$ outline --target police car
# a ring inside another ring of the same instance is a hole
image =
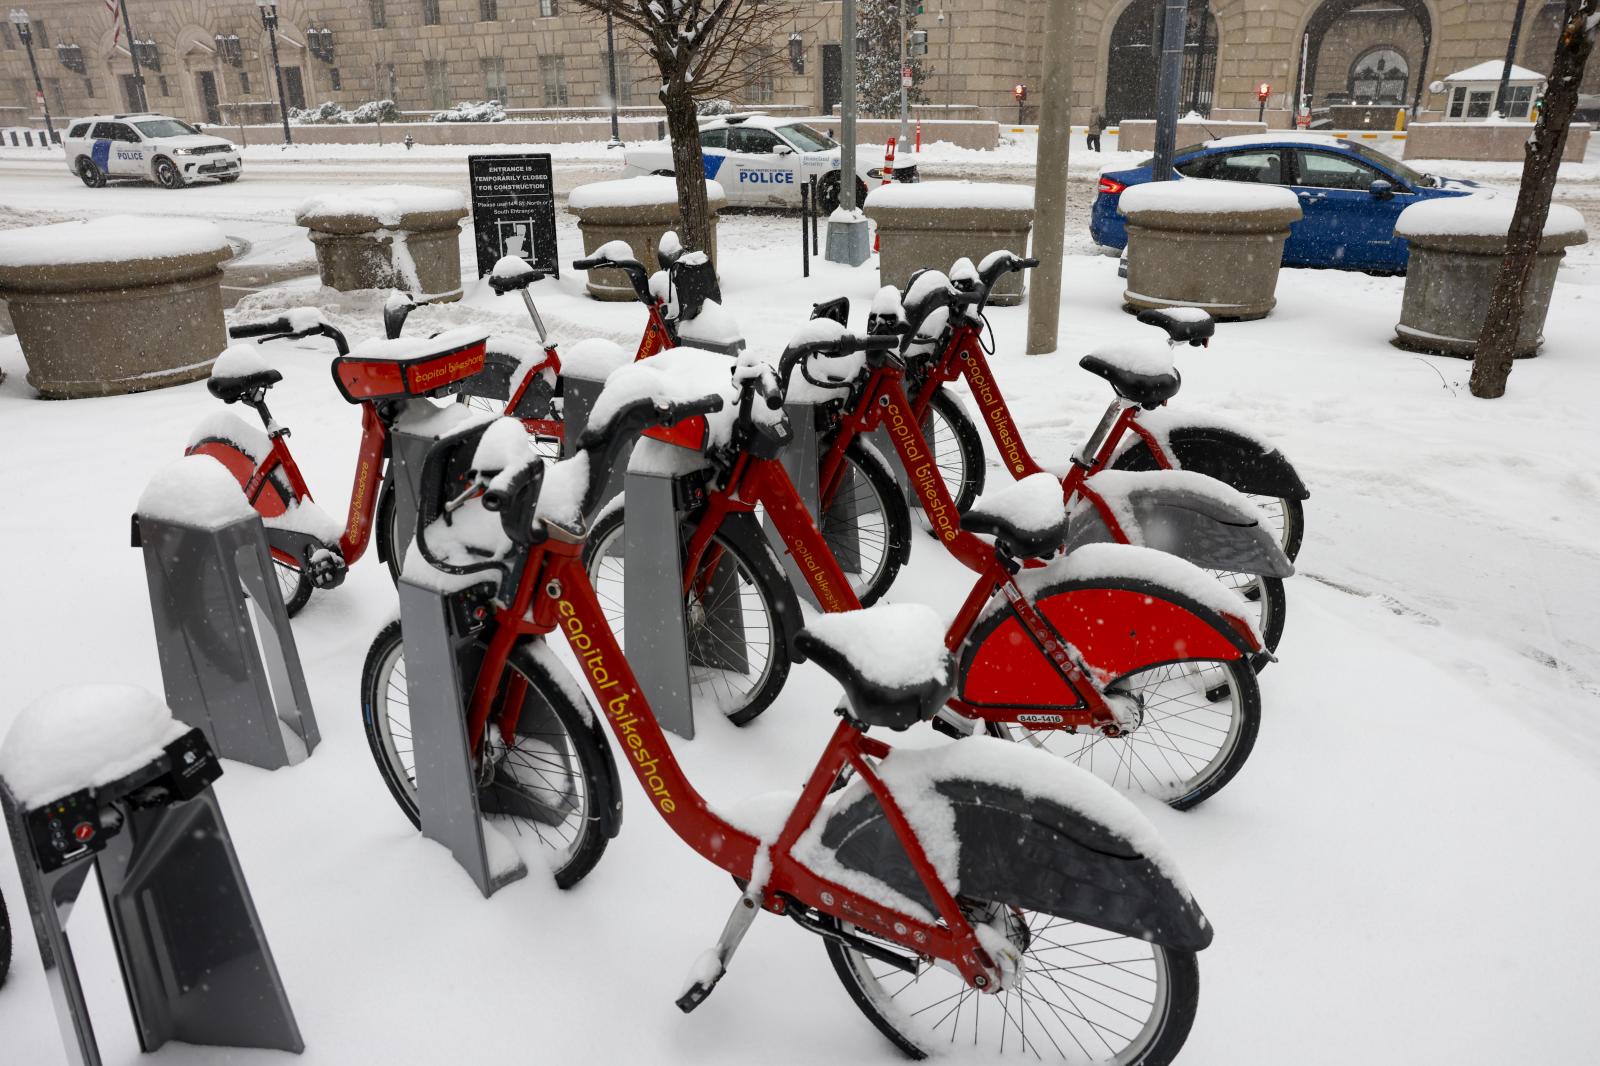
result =
[[[205,178],[231,183],[241,175],[240,149],[223,138],[203,134],[190,125],[172,117],[153,113],[95,116],[72,123],[64,143],[69,168],[90,188],[104,187],[108,178],[151,180],[166,188],[176,189]]]
[[[706,178],[720,182],[731,206],[800,206],[800,187],[816,175],[821,209],[829,213],[839,205],[841,148],[829,135],[804,122],[755,114],[735,114],[702,121],[700,137]],[[624,176],[669,175],[674,171],[670,141],[661,141],[625,149]],[[869,185],[883,181],[883,158],[870,146],[860,145],[857,156],[857,204],[863,200]],[[890,179],[905,182],[918,181],[916,158],[908,152],[898,154]]]

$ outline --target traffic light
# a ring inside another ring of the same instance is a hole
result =
[[[1019,83],[1013,87],[1013,95],[1015,99],[1019,104],[1026,100],[1028,91],[1026,85]]]
[[[914,57],[923,56],[928,53],[928,32],[924,30],[913,30],[910,34],[908,50],[908,55]]]
[[[1257,90],[1258,100],[1264,102],[1270,97],[1271,89],[1270,83],[1263,82],[1258,85]]]

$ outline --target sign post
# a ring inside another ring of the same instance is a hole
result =
[[[469,156],[468,164],[478,275],[488,274],[498,260],[507,255],[522,259],[535,269],[559,278],[551,156],[547,154]]]

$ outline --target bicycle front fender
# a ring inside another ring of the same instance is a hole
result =
[[[903,783],[890,785],[944,876],[959,896],[1050,914],[1174,949],[1194,951],[1209,946],[1214,932],[1203,912],[1165,860],[1147,853],[1129,837],[1136,833],[1146,847],[1155,847],[1154,832],[1125,799],[1087,773],[1044,754],[990,738],[976,737],[927,752],[895,752],[883,767],[890,781],[896,760],[916,759],[914,797]],[[931,911],[936,908],[876,798],[868,793],[844,795],[825,821],[819,839],[823,870],[831,862],[882,884],[895,893]],[[940,807],[934,820],[954,829],[933,839],[926,821]],[[1097,811],[1115,818],[1121,830],[1098,817]],[[807,855],[808,864],[817,858],[815,846]],[[1051,783],[1041,790],[1032,786],[1045,779]]]
[[[1309,499],[1309,492],[1292,464],[1278,449],[1238,431],[1218,425],[1187,421],[1181,416],[1162,411],[1162,418],[1142,418],[1141,423],[1154,430],[1178,468],[1210,475],[1242,492],[1300,500]],[[1144,439],[1135,436],[1132,444],[1119,454],[1112,465],[1119,470],[1156,470],[1159,465]]]

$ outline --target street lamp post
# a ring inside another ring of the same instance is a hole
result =
[[[17,32],[26,49],[35,84],[37,95],[44,113],[48,141],[52,144],[56,143],[56,138],[33,47],[30,20],[26,9],[14,8],[9,11],[9,19],[16,26]]]
[[[276,39],[278,22],[277,5],[273,0],[255,0],[261,10],[263,24],[268,36],[280,108],[285,144],[292,145],[292,138],[288,117],[283,78]]]
[[[128,43],[128,50],[131,62],[135,89],[136,100],[130,102],[136,111],[148,111],[148,100],[145,83],[138,55],[139,50],[132,29],[126,0],[118,0],[124,30]]]
[[[606,17],[607,69],[610,109],[611,140],[607,147],[620,147],[618,104],[617,97],[618,93],[613,16],[612,9],[608,6]]]

